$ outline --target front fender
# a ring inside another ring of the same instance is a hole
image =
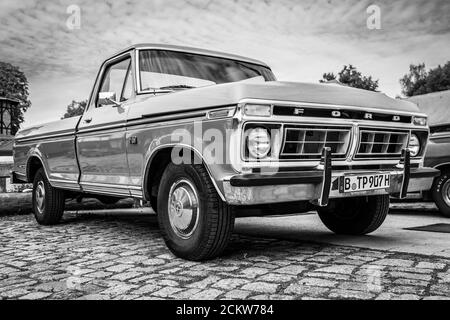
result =
[[[429,143],[427,151],[425,158],[424,165],[427,167],[438,168],[450,164],[450,154],[449,150],[450,146],[450,143]]]
[[[149,151],[147,158],[144,174],[142,189],[144,191],[144,195],[147,200],[150,200],[150,195],[149,184],[152,173],[151,170],[152,166],[157,158],[158,154],[169,152],[171,155],[173,148],[179,148],[185,150],[189,150],[193,156],[194,164],[202,164],[204,165],[213,184],[217,192],[223,201],[225,201],[222,179],[223,171],[218,170],[215,166],[208,165],[208,164],[201,152],[194,147],[189,145],[183,144],[167,143],[167,144],[159,146]]]
[[[31,183],[33,179],[31,170],[32,168],[32,164],[34,159],[38,159],[42,165],[45,174],[48,180],[50,181],[50,177],[48,173],[49,169],[48,164],[45,160],[44,161],[45,157],[39,148],[39,146],[31,147],[27,155],[26,169],[26,173],[27,181]]]

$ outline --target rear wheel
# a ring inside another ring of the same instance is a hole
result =
[[[32,199],[33,207],[33,211],[37,222],[42,225],[53,225],[59,223],[63,215],[65,206],[65,199],[64,192],[51,186],[47,178],[43,169],[42,168],[37,171],[34,181]]]
[[[445,217],[450,217],[450,171],[443,171],[440,177],[436,178],[433,185],[432,190],[432,195],[433,199],[440,211],[442,215],[447,216]]]
[[[234,209],[222,201],[216,191],[207,172],[203,165],[179,165],[169,164],[166,169],[161,179],[158,197],[158,221],[165,241],[169,249],[177,256],[189,260],[198,261],[211,259],[220,255],[226,247],[231,236],[234,225]]]
[[[327,207],[318,209],[319,216],[326,227],[337,234],[356,235],[362,235],[371,233],[378,229],[384,221],[389,211],[389,195],[381,195],[377,196],[351,198],[332,200]]]

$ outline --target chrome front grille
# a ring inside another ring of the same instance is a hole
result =
[[[375,159],[386,158],[390,159],[395,158],[400,158],[402,150],[408,146],[409,131],[380,130],[370,129],[363,129],[360,130],[358,151],[355,157],[357,159]]]
[[[290,126],[284,128],[284,136],[282,150],[280,156],[281,159],[288,160],[296,160],[300,159],[305,160],[317,160],[321,158],[322,151],[324,147],[331,147],[333,159],[344,159],[348,153],[351,137],[351,128],[347,127],[310,127]]]

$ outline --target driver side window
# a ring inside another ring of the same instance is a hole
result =
[[[131,57],[114,64],[110,65],[107,69],[104,75],[97,100],[97,107],[102,107],[108,105],[113,105],[114,103],[110,102],[106,99],[102,99],[102,97],[107,97],[111,100],[118,102],[122,102],[127,100],[131,98],[132,92],[131,61]]]
[[[121,102],[129,100],[132,96],[133,92],[132,75],[131,69],[131,65],[130,65],[128,70],[127,73],[124,86],[122,92],[120,100]]]

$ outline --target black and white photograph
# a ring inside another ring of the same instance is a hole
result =
[[[302,300],[362,301],[450,300],[450,0],[148,0],[97,1],[77,0],[2,0],[0,4],[0,300],[88,301],[143,300],[157,308],[168,301],[163,313],[169,318],[223,318],[240,316],[267,319],[285,314],[288,307],[301,308]]]

